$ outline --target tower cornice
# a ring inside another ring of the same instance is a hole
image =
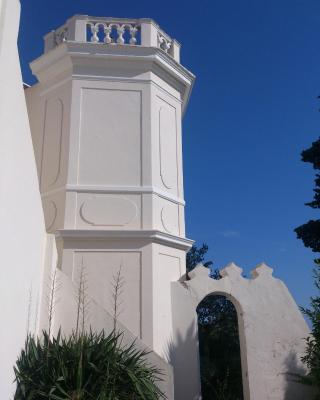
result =
[[[153,73],[175,88],[181,95],[183,112],[185,112],[192,89],[195,77],[192,73],[160,48],[141,46],[136,46],[124,45],[120,46],[106,45],[99,43],[82,43],[69,41],[62,43],[50,51],[41,56],[30,64],[33,74],[35,74],[40,82],[44,84],[51,83],[58,78],[70,76],[78,79],[82,76],[86,79],[90,78],[117,77],[124,76],[129,70],[133,80],[146,80],[145,73]]]
[[[79,230],[80,229],[70,230],[62,229],[56,231],[56,238],[62,240],[67,248],[67,242],[71,243],[75,241],[79,244],[79,241],[83,243],[94,243],[99,248],[101,248],[101,242],[105,242],[109,244],[113,241],[120,243],[124,242],[129,243],[138,241],[144,244],[155,243],[182,250],[187,251],[192,247],[194,241],[189,239],[180,237],[156,230],[129,230],[125,231],[113,230],[85,230],[87,229]]]

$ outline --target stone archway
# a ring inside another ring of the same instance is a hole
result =
[[[308,388],[292,381],[287,373],[302,371],[303,367],[299,360],[304,351],[305,345],[303,338],[308,336],[309,330],[297,306],[283,282],[273,277],[271,268],[264,264],[257,266],[251,273],[251,279],[247,279],[242,276],[242,269],[234,264],[230,264],[220,271],[222,279],[214,280],[208,276],[208,269],[198,265],[189,275],[191,279],[188,281],[172,283],[172,298],[174,333],[172,344],[172,363],[174,367],[175,391],[175,400],[192,400],[201,399],[197,321],[196,308],[200,301],[210,294],[217,294],[226,296],[235,305],[238,317],[243,382],[244,400],[250,400],[289,399],[288,394],[290,390],[290,400],[310,399]]]

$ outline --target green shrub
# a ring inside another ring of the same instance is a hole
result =
[[[122,335],[112,333],[107,336],[103,331],[99,333],[84,333],[80,335],[73,334],[66,338],[59,333],[56,338],[51,339],[45,331],[40,339],[29,335],[15,366],[15,371],[17,386],[14,400],[39,400],[43,399],[62,400],[119,400],[130,399],[157,400],[165,397],[156,385],[160,378],[160,372],[146,363],[145,358],[146,353],[135,349],[135,344],[125,347],[121,346]]]
[[[311,386],[315,389],[315,400],[320,400],[320,298],[319,295],[311,298],[311,303],[310,308],[302,308],[303,313],[305,314],[310,321],[312,326],[311,335],[306,340],[306,352],[302,360],[308,368],[308,373],[304,376],[299,376],[300,382]],[[315,260],[316,266],[314,270],[315,285],[318,291],[320,290],[320,259]]]

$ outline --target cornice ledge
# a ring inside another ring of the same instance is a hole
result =
[[[121,61],[125,60],[143,63],[155,63],[170,72],[174,72],[178,77],[183,78],[185,84],[191,85],[195,79],[195,75],[182,65],[175,60],[161,49],[155,47],[139,46],[107,46],[103,44],[87,43],[83,43],[68,41],[57,47],[63,46],[67,46],[67,53],[70,54],[71,58],[78,59],[90,57],[90,59],[99,60],[106,56],[110,59],[116,61]]]
[[[172,68],[191,82],[195,79],[195,75],[182,65],[175,60],[161,49],[155,47],[139,46],[129,46],[124,45],[120,46],[114,46],[97,43],[68,41],[62,43],[49,52],[42,55],[30,63],[32,70],[35,73],[51,64],[55,61],[69,54],[73,58],[85,58],[89,57],[91,58],[100,59],[105,56],[109,57],[115,60],[125,60],[123,59],[151,62],[157,61],[161,63],[166,63],[172,67]]]
[[[156,230],[130,230],[126,231],[108,230],[80,230],[76,229],[72,230],[64,229],[56,231],[55,235],[57,239],[63,240],[64,242],[77,240],[82,241],[88,241],[92,243],[94,241],[99,242],[112,240],[121,241],[140,240],[147,243],[154,243],[163,244],[167,246],[187,251],[191,248],[194,241],[189,239],[176,236]]]
[[[107,56],[108,62],[128,61],[128,66],[124,63],[117,66],[124,70],[132,68],[131,62],[138,63],[142,66],[145,65],[156,73],[162,71],[163,78],[166,80],[165,74],[174,78],[181,88],[183,100],[183,113],[185,112],[195,80],[195,76],[181,64],[176,61],[161,49],[155,47],[137,46],[111,46],[102,44],[67,41],[61,44],[32,62],[30,65],[33,73],[41,81],[40,76],[45,77],[46,73],[43,71],[46,69],[50,70],[52,75],[52,68],[57,62],[61,66],[57,71],[70,69],[72,65],[78,65],[83,60],[90,59],[90,66],[93,66],[95,62],[99,62]]]

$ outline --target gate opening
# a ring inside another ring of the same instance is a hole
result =
[[[241,364],[240,345],[237,312],[232,302],[222,295],[207,295],[199,304],[197,308],[199,344],[201,381],[202,400],[243,400],[243,390]]]

